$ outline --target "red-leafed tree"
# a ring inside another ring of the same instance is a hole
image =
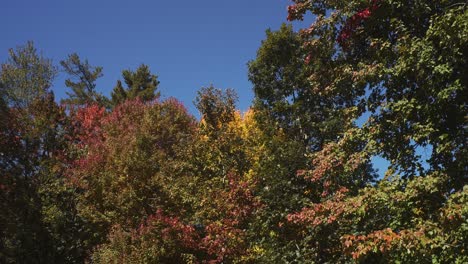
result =
[[[177,210],[184,210],[180,202],[171,198],[170,189],[167,183],[178,177],[183,177],[178,170],[183,170],[183,158],[176,149],[185,147],[194,132],[194,120],[180,103],[172,99],[162,102],[155,102],[147,103],[135,98],[135,100],[129,100],[118,106],[111,112],[106,112],[104,108],[94,105],[78,109],[73,113],[74,127],[74,148],[73,155],[68,173],[69,181],[83,192],[79,207],[82,215],[98,226],[104,236],[111,226],[116,225],[134,227],[144,218],[155,212],[159,207]]]

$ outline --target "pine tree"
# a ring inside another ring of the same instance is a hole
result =
[[[63,103],[77,105],[97,104],[101,106],[106,106],[109,104],[109,100],[104,96],[96,91],[96,80],[103,76],[102,71],[102,67],[94,67],[89,64],[87,60],[81,61],[79,56],[75,53],[69,55],[67,59],[60,62],[61,65],[66,73],[70,75],[73,79],[67,79],[64,84],[71,89],[72,93],[66,92],[69,98],[62,100]]]
[[[115,106],[123,102],[128,99],[139,98],[144,101],[150,101],[154,99],[159,98],[160,94],[157,90],[159,83],[156,75],[151,74],[148,66],[143,64],[135,71],[127,70],[123,70],[122,74],[124,81],[128,88],[124,88],[121,81],[119,79],[116,86],[112,92],[112,106],[116,107]]]

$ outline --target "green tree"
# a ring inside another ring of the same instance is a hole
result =
[[[467,235],[466,206],[462,205],[466,195],[467,156],[466,147],[466,96],[466,49],[468,30],[466,5],[458,1],[364,1],[305,1],[299,0],[289,7],[289,19],[303,19],[305,13],[310,11],[317,18],[311,27],[301,31],[303,45],[310,58],[303,62],[308,65],[324,65],[310,70],[308,79],[319,95],[334,98],[343,98],[343,104],[335,105],[344,107],[354,120],[367,113],[370,117],[363,127],[348,129],[339,141],[327,145],[313,156],[313,168],[299,174],[315,182],[321,179],[336,179],[336,175],[350,175],[371,155],[381,155],[391,161],[391,168],[378,183],[353,191],[341,182],[323,200],[311,204],[299,212],[289,215],[288,219],[317,254],[310,256],[309,261],[348,262],[352,261],[377,263],[400,262],[425,263],[463,263],[467,260],[465,246],[458,238]],[[432,146],[428,169],[424,169],[417,148]],[[360,142],[365,143],[360,149],[348,148]]]
[[[330,190],[341,184],[355,191],[373,180],[375,175],[368,161],[361,164],[359,169],[352,173],[328,175],[315,181],[310,181],[298,176],[297,171],[311,169],[320,164],[310,163],[310,158],[319,153],[329,144],[334,144],[343,137],[346,130],[355,127],[352,117],[352,110],[345,108],[346,103],[342,95],[326,96],[317,92],[317,87],[312,86],[308,75],[316,70],[324,71],[330,67],[321,60],[312,60],[309,56],[300,34],[293,31],[291,26],[283,24],[278,31],[267,30],[265,39],[257,52],[257,57],[249,63],[249,78],[253,85],[255,96],[253,109],[256,121],[262,132],[258,136],[256,143],[264,147],[260,150],[264,158],[252,168],[258,187],[257,193],[266,206],[256,224],[254,232],[262,236],[253,235],[255,243],[264,251],[256,261],[272,262],[297,261],[307,261],[306,255],[314,253],[307,248],[307,244],[285,224],[287,212],[300,210],[311,202],[319,201],[329,194]],[[348,146],[349,150],[358,151],[363,149],[362,141]],[[324,47],[323,53],[329,52],[329,47]],[[333,180],[335,187],[330,186]]]
[[[463,160],[466,155],[464,138],[467,107],[464,103],[465,99],[466,79],[463,68],[466,63],[466,49],[462,48],[466,40],[466,9],[460,1],[420,1],[415,6],[406,1],[353,1],[345,6],[337,2],[315,1],[296,1],[289,7],[290,19],[301,19],[305,12],[309,11],[318,16],[314,26],[302,31],[304,46],[311,59],[308,63],[314,65],[324,62],[332,67],[316,69],[309,74],[309,80],[319,93],[329,96],[339,96],[352,103],[344,106],[357,106],[356,118],[368,111],[371,115],[367,127],[373,132],[369,134],[375,143],[374,151],[392,161],[392,167],[407,176],[423,173],[421,161],[416,152],[416,148],[429,146],[433,148],[429,162],[433,169],[442,169],[453,174],[453,180],[461,180],[466,170]],[[336,10],[331,14],[326,16],[326,10]]]
[[[2,95],[5,103],[10,106],[26,108],[34,99],[42,97],[47,97],[53,80],[58,72],[50,60],[38,54],[34,46],[33,42],[28,42],[23,46],[19,46],[16,50],[12,49],[9,50],[9,57],[6,63],[2,63],[0,84],[2,82]]]
[[[128,99],[133,99],[137,97],[144,101],[150,101],[154,99],[159,98],[160,94],[157,90],[159,83],[156,75],[151,74],[148,65],[141,64],[135,72],[128,70],[124,70],[122,74],[124,81],[128,88],[124,88],[122,82],[119,80],[113,90],[111,95],[112,97],[112,104],[114,107]]]
[[[292,26],[283,24],[278,31],[266,30],[266,36],[258,50],[256,58],[249,62],[249,79],[252,83],[255,96],[254,107],[257,113],[263,112],[261,116],[271,119],[276,127],[283,129],[289,138],[301,142],[312,151],[320,150],[324,143],[336,140],[338,134],[344,130],[342,110],[337,107],[338,98],[322,96],[314,92],[314,87],[310,86],[309,73],[314,69],[322,69],[322,64],[315,65],[303,63],[310,60],[299,34],[293,31]]]
[[[75,52],[74,54],[69,55],[67,59],[60,62],[61,65],[66,73],[72,77],[72,79],[67,79],[64,84],[71,89],[71,93],[67,92],[69,98],[61,100],[63,103],[77,105],[97,104],[103,106],[108,106],[109,103],[107,98],[98,92],[96,90],[96,80],[103,76],[102,71],[102,67],[94,67],[88,64],[88,60],[81,61],[80,57]]]

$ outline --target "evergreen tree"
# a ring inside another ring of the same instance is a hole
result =
[[[144,101],[150,101],[154,99],[159,98],[160,94],[157,90],[159,83],[156,75],[151,74],[148,66],[143,64],[135,71],[127,70],[122,71],[122,75],[125,83],[127,87],[125,89],[122,83],[119,79],[117,83],[112,92],[112,104],[114,107],[128,99],[133,99],[137,97]]]
[[[60,62],[61,65],[66,73],[72,77],[72,79],[67,79],[64,84],[71,89],[71,93],[67,92],[69,98],[62,100],[63,103],[77,105],[97,104],[101,106],[108,106],[108,99],[96,91],[96,80],[103,76],[102,71],[102,67],[94,67],[88,64],[88,60],[82,61],[76,53],[69,55],[67,59]]]

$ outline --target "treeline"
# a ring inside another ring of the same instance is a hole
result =
[[[296,0],[288,9],[288,20],[300,20],[313,13],[315,21],[310,27],[296,32],[286,24],[276,31],[268,30],[255,58],[247,65],[255,96],[251,109],[244,114],[236,110],[237,97],[234,91],[207,87],[199,91],[195,102],[202,119],[197,121],[177,99],[160,100],[158,79],[145,64],[134,70],[124,70],[109,98],[97,91],[96,82],[104,70],[73,54],[56,65],[38,53],[31,42],[12,50],[0,69],[0,263],[468,263],[468,194],[467,101],[468,15],[466,3],[459,1],[352,0],[348,1]],[[64,85],[69,88],[68,96],[58,103],[51,88],[60,67],[69,76]],[[375,155],[390,160],[391,165],[384,177],[378,177],[370,161]],[[420,148],[427,150],[427,159],[421,157]],[[364,116],[369,116],[363,124],[357,124]]]

